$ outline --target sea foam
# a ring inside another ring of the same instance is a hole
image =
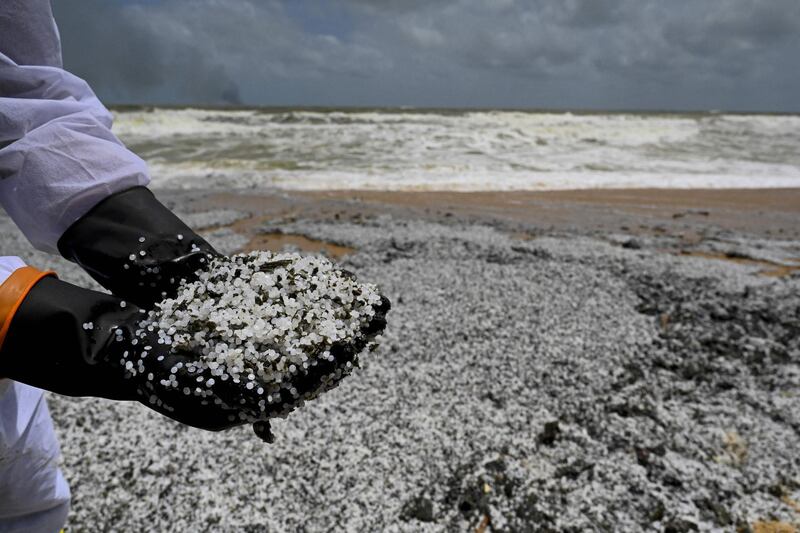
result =
[[[422,190],[540,190],[600,188],[705,188],[800,187],[800,115],[573,113],[502,111],[305,111],[162,109],[117,112],[115,130],[129,146],[147,160],[153,172],[153,186],[176,188],[236,188]]]

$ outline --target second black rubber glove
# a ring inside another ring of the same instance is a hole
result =
[[[70,227],[58,241],[58,249],[65,258],[81,266],[104,287],[119,297],[148,309],[166,296],[171,297],[182,278],[192,279],[197,270],[203,268],[210,256],[219,255],[208,243],[185,224],[170,210],[155,198],[151,191],[144,187],[136,187],[106,198]]]
[[[109,295],[81,288],[52,277],[45,277],[36,283],[18,304],[2,306],[15,309],[13,316],[5,318],[10,321],[0,349],[0,375],[43,389],[70,396],[92,396],[120,400],[135,400],[164,415],[191,426],[215,431],[247,423],[240,415],[239,407],[230,402],[226,405],[187,394],[182,390],[167,390],[156,385],[178,372],[185,373],[187,363],[197,358],[197,354],[171,353],[169,347],[158,343],[157,335],[143,326],[144,314],[135,306]]]

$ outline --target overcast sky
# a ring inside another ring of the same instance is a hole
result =
[[[87,79],[106,103],[206,103],[210,104],[483,107],[630,109],[716,109],[800,112],[800,0],[162,0],[52,0],[63,39],[65,67]]]

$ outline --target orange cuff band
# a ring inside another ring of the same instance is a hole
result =
[[[11,322],[15,314],[29,292],[43,277],[50,276],[58,277],[54,271],[48,271],[44,272],[30,266],[27,266],[16,269],[0,286],[0,348],[1,350]]]

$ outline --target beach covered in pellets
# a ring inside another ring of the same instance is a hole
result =
[[[245,427],[215,434],[182,426],[138,405],[48,395],[62,448],[64,472],[74,491],[69,526],[75,530],[142,531],[392,531],[425,532],[476,531],[752,531],[755,523],[797,524],[800,495],[800,308],[800,276],[760,277],[757,266],[661,253],[659,241],[558,232],[521,240],[506,228],[449,217],[438,222],[378,216],[359,220],[296,221],[272,226],[358,249],[342,265],[379,285],[394,307],[380,347],[349,380],[273,426],[277,443],[266,447]],[[90,280],[74,266],[37,254],[27,255],[41,267],[55,266],[63,279],[88,284]],[[222,234],[211,243],[223,251],[240,245]],[[4,220],[8,249],[24,244]],[[718,243],[746,243],[728,233]]]

